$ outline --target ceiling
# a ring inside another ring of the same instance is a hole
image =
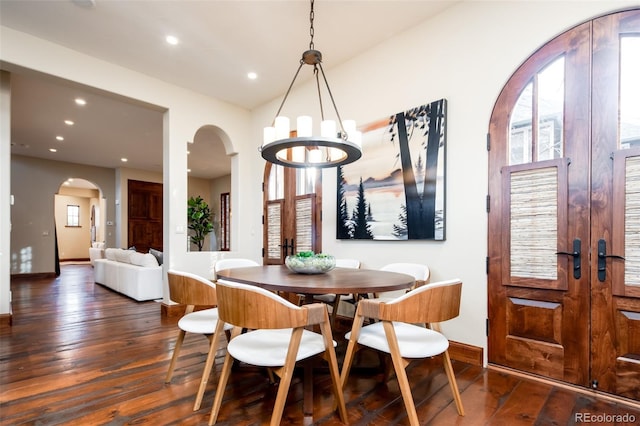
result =
[[[74,0],[41,1],[0,0],[0,25],[35,36],[80,52],[250,110],[282,96],[290,83],[303,51],[308,49],[310,40],[309,2],[302,0],[225,1],[221,0],[178,1]],[[153,106],[45,75],[1,64],[12,72],[11,138],[13,154],[112,168],[124,167],[142,170],[162,172],[162,112]],[[314,3],[314,47],[323,52],[323,65],[330,81],[332,68],[393,36],[422,22],[461,0],[404,0],[364,1],[320,0]],[[221,142],[212,132],[203,132],[190,147],[189,166],[196,177],[213,178],[230,173],[230,165]],[[179,38],[178,45],[170,45],[163,40],[168,34]],[[72,101],[79,96],[86,99],[87,104],[81,108]],[[296,84],[312,75],[301,72]],[[251,71],[257,73],[257,79],[249,80],[246,74]],[[73,126],[65,125],[63,120],[74,120]],[[64,141],[56,141],[56,136],[64,136]]]

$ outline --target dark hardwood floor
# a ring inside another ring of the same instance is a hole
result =
[[[192,408],[209,342],[201,335],[187,335],[172,382],[165,385],[164,380],[177,333],[176,318],[161,318],[159,302],[136,302],[93,283],[91,265],[66,265],[57,279],[13,280],[12,285],[13,326],[0,331],[0,421],[2,425],[134,425],[203,425],[207,423],[217,381],[214,375],[209,382],[202,408],[194,413]],[[491,369],[485,369],[453,361],[466,413],[465,418],[457,415],[440,358],[411,364],[409,375],[421,423],[432,425],[572,425],[588,419],[604,421],[598,424],[639,424],[640,407],[621,403]],[[408,425],[396,380],[381,384],[377,356],[363,352],[359,370],[353,372],[345,390],[350,425]],[[219,425],[256,425],[268,423],[275,398],[276,386],[270,385],[263,371],[242,365],[233,371],[219,418]],[[341,425],[332,408],[329,375],[320,373],[315,380],[315,425]],[[297,375],[292,384],[282,424],[297,425],[302,423],[302,379]],[[219,372],[224,352],[222,348],[215,363]],[[339,357],[345,345],[341,342],[338,348]],[[343,329],[334,336],[340,340]]]

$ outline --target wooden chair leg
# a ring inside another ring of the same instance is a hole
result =
[[[274,406],[270,423],[271,426],[277,426],[280,424],[284,407],[289,389],[295,366],[296,361],[296,357],[302,337],[303,332],[303,328],[300,327],[293,329],[284,367],[283,365],[281,378]]]
[[[341,382],[339,368],[338,369],[337,359],[333,343],[331,328],[326,321],[320,324],[321,332],[324,340],[325,348],[325,355],[328,359],[330,373],[332,381],[332,387],[334,392],[336,404],[338,409],[341,420],[343,423],[348,424],[348,419]],[[325,309],[325,319],[328,320],[328,318]]]
[[[216,422],[220,410],[224,392],[231,370],[231,368],[234,360],[227,350],[221,373],[219,379],[208,425],[211,426]],[[232,332],[231,339],[240,334],[241,329],[236,327]]]
[[[405,368],[406,364],[405,360],[402,358],[393,325],[390,321],[383,321],[383,325],[389,346],[392,361],[407,413],[409,421],[411,426],[419,426],[419,422],[409,383]]]
[[[462,403],[461,398],[457,384],[449,355],[448,350],[443,353],[444,368],[447,375],[451,390],[452,391],[458,413],[461,417],[465,415]]]
[[[355,315],[350,336],[345,356],[343,361],[340,378],[341,388],[344,389],[350,370],[354,356],[358,348],[358,344],[357,341],[363,324],[364,318],[360,313],[360,309],[358,308]]]
[[[218,322],[213,336],[208,336],[211,338],[209,349],[199,387],[194,405],[193,411],[196,411],[200,409],[201,404],[209,377],[210,376],[218,346],[224,325],[222,322]]]
[[[172,357],[167,375],[165,379],[165,383],[170,383],[177,360],[178,359],[182,344],[186,333],[184,330],[180,330],[174,349]]]
[[[340,305],[340,300],[341,296],[338,294],[336,294],[332,305],[332,309],[331,316],[330,320],[332,329],[335,329],[335,325],[338,309],[339,303]]]

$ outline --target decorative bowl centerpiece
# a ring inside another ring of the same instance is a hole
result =
[[[331,270],[335,267],[335,260],[334,256],[320,253],[316,254],[312,251],[304,251],[297,254],[298,255],[287,256],[285,260],[285,264],[291,271],[302,274],[318,274],[325,273]]]

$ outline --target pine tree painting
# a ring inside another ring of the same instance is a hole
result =
[[[419,239],[445,240],[445,197],[446,135],[446,99],[440,100],[401,112],[363,127],[363,155],[361,159],[338,169],[337,196],[337,239],[412,240]]]

